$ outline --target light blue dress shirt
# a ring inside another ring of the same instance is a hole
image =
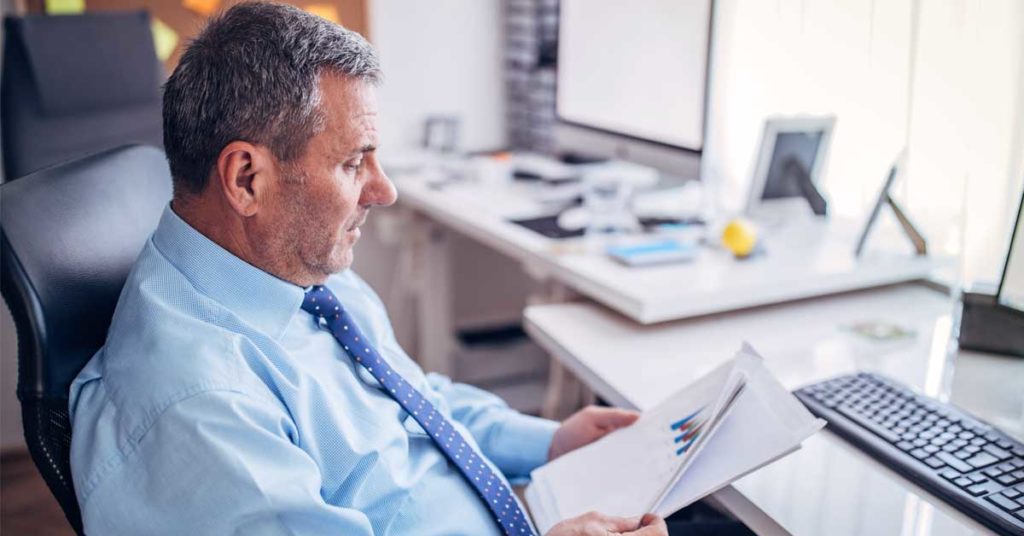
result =
[[[74,482],[87,534],[104,534],[477,535],[499,534],[499,527],[479,497],[412,418],[381,390],[375,379],[347,355],[328,331],[318,328],[312,316],[300,309],[305,289],[269,275],[227,252],[185,223],[168,206],[153,237],[147,242],[122,292],[105,346],[93,357],[71,386],[70,401],[73,429],[71,459]],[[383,305],[371,289],[349,269],[326,283],[390,364],[445,414],[496,469],[509,478],[522,478],[545,460],[557,423],[515,413],[493,395],[435,374],[425,375],[398,345]]]

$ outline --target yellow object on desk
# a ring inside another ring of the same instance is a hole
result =
[[[730,251],[737,257],[743,258],[748,256],[753,253],[757,245],[758,237],[758,233],[756,227],[750,222],[741,218],[736,218],[728,223],[724,228],[722,233],[721,240],[724,247]]]

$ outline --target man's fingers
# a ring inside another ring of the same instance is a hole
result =
[[[609,428],[614,429],[630,425],[634,423],[641,415],[636,411],[614,408],[601,408],[595,415],[595,423],[602,428]]]
[[[654,514],[649,514],[644,515],[640,522],[641,528],[628,534],[635,536],[668,536],[667,526],[664,520],[660,517]]]
[[[601,519],[600,520],[606,530],[611,531],[616,533],[633,531],[640,526],[641,517],[637,516],[626,518],[599,514]]]

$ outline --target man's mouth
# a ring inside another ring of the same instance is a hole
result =
[[[360,227],[366,222],[367,217],[365,214],[354,223],[345,231],[350,232],[357,230]]]

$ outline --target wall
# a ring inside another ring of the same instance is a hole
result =
[[[966,261],[964,267],[968,280],[997,281],[1001,273],[1024,181],[1024,3],[1017,0],[962,0],[955,2],[922,2],[917,67],[914,74],[914,99],[909,121],[912,156],[905,193],[910,211],[936,220],[957,212],[957,205],[962,205]]]
[[[429,2],[410,2],[406,0],[372,0],[370,7],[372,41],[377,46],[385,73],[385,81],[379,92],[380,124],[383,152],[419,145],[423,118],[431,114],[452,114],[462,118],[462,147],[468,150],[500,149],[505,142],[504,94],[502,74],[502,9],[499,0],[433,0]]]
[[[772,115],[835,114],[838,120],[822,184],[836,214],[859,218],[867,211],[898,151],[909,146],[907,178],[897,191],[928,234],[938,235],[952,213],[963,214],[966,257],[965,274],[969,280],[997,278],[1021,185],[1024,105],[1021,101],[1024,52],[1024,4],[1018,0],[952,0],[944,3],[915,0],[831,0],[826,2],[738,0],[717,0],[709,133],[706,158],[710,178],[723,182],[726,200],[734,209],[745,197],[764,119]]]
[[[461,148],[467,152],[501,148],[506,145],[505,102],[503,71],[503,5],[499,0],[434,0],[430,2],[410,2],[403,0],[374,0],[371,4],[371,36],[381,58],[386,80],[378,92],[380,116],[381,155],[386,164],[389,155],[420,146],[423,120],[431,114],[450,114],[461,118]],[[518,321],[524,303],[528,281],[517,265],[511,265],[507,259],[467,239],[456,236],[453,243],[453,278],[459,282],[454,298],[454,320],[457,325],[477,327],[481,324],[499,324]],[[370,225],[358,248],[354,267],[386,300],[394,272],[395,252],[393,246],[382,241],[377,223],[389,216],[389,210],[380,210],[370,218]],[[406,332],[412,319],[408,311],[398,309],[398,304],[388,303],[397,332]]]

